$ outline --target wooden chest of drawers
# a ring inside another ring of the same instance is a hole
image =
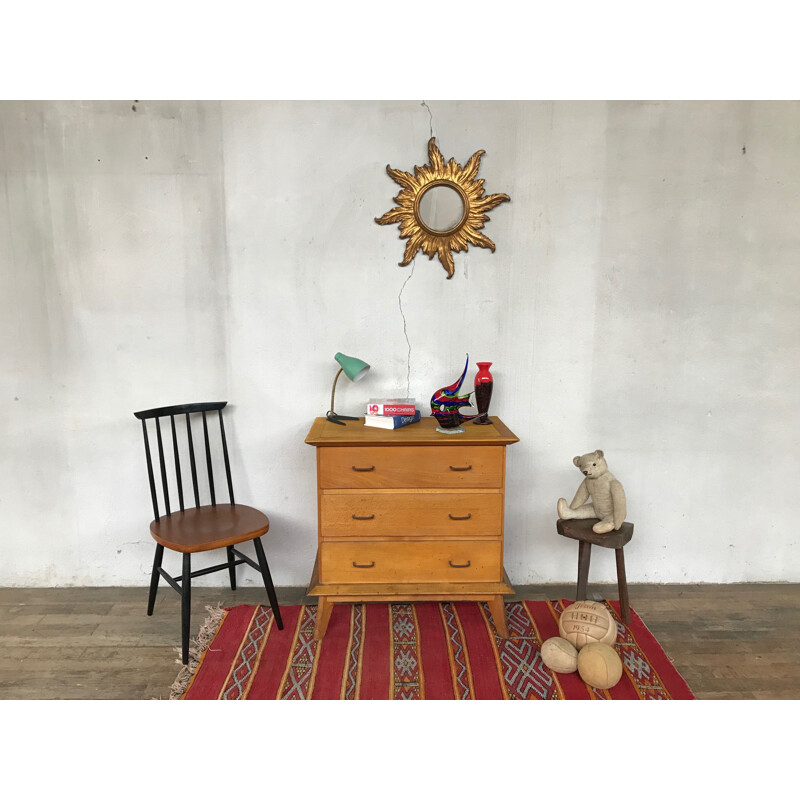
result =
[[[503,524],[506,446],[519,440],[498,418],[492,417],[492,425],[465,424],[465,433],[450,435],[436,432],[436,420],[432,417],[395,431],[368,427],[360,420],[339,426],[317,417],[305,441],[317,448],[318,538],[317,558],[308,592],[319,600],[315,638],[324,636],[333,602],[354,602],[430,600],[487,600],[499,634],[507,636],[502,596],[513,593],[503,568]]]

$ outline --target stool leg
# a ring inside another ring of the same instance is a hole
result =
[[[628,592],[625,569],[623,548],[615,549],[617,571],[618,587],[622,620],[627,626],[631,622]]]
[[[576,601],[585,600],[587,591],[588,577],[591,553],[591,543],[579,541],[578,578]]]

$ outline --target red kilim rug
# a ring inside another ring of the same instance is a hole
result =
[[[621,622],[618,602],[607,602],[619,629],[616,644],[624,666],[623,677],[611,690],[597,690],[584,683],[577,673],[557,674],[545,667],[540,654],[541,643],[558,633],[558,618],[570,601],[516,601],[506,604],[510,639],[498,638],[487,605],[479,602],[440,602],[348,604],[335,605],[324,639],[316,643],[313,638],[317,606],[286,606],[281,609],[285,629],[279,631],[268,606],[241,606],[213,609],[193,647],[189,664],[176,679],[169,699],[486,699],[490,700],[565,699],[695,699],[691,691],[635,611],[628,627]]]

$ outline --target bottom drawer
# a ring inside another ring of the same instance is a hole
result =
[[[320,583],[355,583],[494,582],[502,580],[502,544],[500,539],[481,541],[368,542],[323,542],[320,546]]]

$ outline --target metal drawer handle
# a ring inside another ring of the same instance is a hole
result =
[[[352,466],[352,470],[353,470],[357,472],[368,472],[376,470],[374,464],[373,466],[367,467],[360,467]]]
[[[470,566],[472,562],[468,560],[466,564],[455,564],[451,561],[448,562],[450,567],[455,568],[466,568]]]
[[[456,521],[463,520],[467,520],[471,519],[471,513],[466,514],[468,515],[462,516],[455,516],[451,514],[448,515],[450,519]]]
[[[453,471],[468,471],[472,469],[472,465],[469,465],[464,467],[460,467],[452,466],[451,464],[450,469]]]
[[[368,564],[357,564],[356,562],[352,562],[353,566],[353,567],[360,568],[371,568],[375,566],[375,562],[374,561]]]
[[[366,516],[361,516],[354,514],[352,514],[352,518],[355,520],[371,520],[375,518],[375,514],[365,515]]]

